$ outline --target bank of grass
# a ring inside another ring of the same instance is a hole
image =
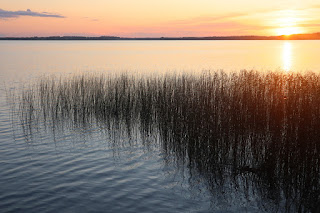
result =
[[[288,201],[284,211],[319,211],[320,193],[320,74],[311,72],[302,74],[298,73],[243,71],[235,73],[228,73],[221,71],[196,76],[190,75],[171,75],[159,77],[138,78],[133,76],[123,75],[117,77],[88,75],[77,76],[65,79],[43,78],[20,95],[20,112],[23,123],[27,124],[34,120],[44,119],[57,124],[67,121],[77,125],[93,122],[103,123],[108,129],[118,127],[120,123],[124,125],[129,133],[134,126],[138,126],[143,135],[160,134],[162,150],[168,155],[174,156],[178,164],[186,164],[191,170],[207,178],[209,186],[214,191],[217,185],[222,184],[226,173],[234,177],[248,175],[265,191],[263,195],[280,203],[283,197]]]

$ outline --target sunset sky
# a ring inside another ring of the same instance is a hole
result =
[[[278,35],[300,33],[309,33],[320,32],[320,0],[271,0],[267,1],[247,0],[165,0],[158,1],[142,0],[120,0],[116,1],[106,0],[57,0],[53,1],[37,0],[1,0],[0,9],[0,36],[44,36],[59,35],[63,36],[72,35],[99,36],[103,35],[132,37],[189,36],[216,36],[239,35]]]

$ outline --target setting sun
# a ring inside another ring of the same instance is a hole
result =
[[[284,27],[282,28],[278,28],[276,31],[278,36],[279,35],[288,35],[297,34],[301,33],[301,30],[297,27]]]
[[[275,19],[273,24],[276,26],[275,31],[276,34],[279,35],[289,35],[303,33],[304,30],[300,27],[299,28],[300,23],[304,21],[304,19],[301,15],[301,12],[294,10],[285,10],[278,12],[276,15],[276,19]]]

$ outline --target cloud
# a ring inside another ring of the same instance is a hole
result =
[[[94,22],[101,21],[99,19],[95,18],[86,17],[82,17],[82,19],[86,19],[90,21]]]
[[[316,23],[307,23],[305,24],[300,24],[297,26],[304,27],[320,27],[320,24]]]
[[[9,11],[1,9],[0,10],[0,19],[17,18],[21,16],[25,16],[40,17],[47,17],[60,18],[64,18],[66,17],[58,14],[54,14],[46,12],[34,12],[29,9],[28,9],[25,11]]]
[[[227,14],[215,16],[210,16],[196,17],[183,20],[169,21],[170,24],[183,24],[187,25],[192,24],[196,24],[203,23],[212,22],[229,19],[245,16],[249,15],[246,13],[229,13],[231,14]]]
[[[318,4],[310,7],[291,9],[284,9],[280,7],[274,8],[267,8],[254,11],[238,12],[224,14],[216,15],[206,15],[208,16],[195,17],[187,19],[171,21],[168,22],[168,24],[187,25],[195,25],[209,23],[225,22],[226,21],[238,19],[243,18],[248,18],[261,15],[270,15],[276,14],[280,12],[287,11],[301,11],[313,9],[320,9],[320,4]]]

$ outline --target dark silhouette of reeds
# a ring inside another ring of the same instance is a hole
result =
[[[42,79],[29,89],[22,92],[19,111],[24,125],[39,120],[51,123],[56,126],[68,124],[73,125],[84,125],[90,122],[102,123],[106,128],[118,131],[122,128],[130,135],[132,130],[137,126],[142,136],[159,135],[161,148],[171,159],[173,155],[178,166],[187,166],[192,174],[199,175],[204,178],[213,194],[217,193],[217,189],[233,182],[235,186],[240,185],[244,188],[275,204],[273,211],[298,212],[320,212],[320,74],[310,73],[295,73],[243,71],[236,73],[226,73],[221,71],[197,76],[185,75],[148,78],[138,78],[126,75],[115,77],[87,75],[66,79]]]

